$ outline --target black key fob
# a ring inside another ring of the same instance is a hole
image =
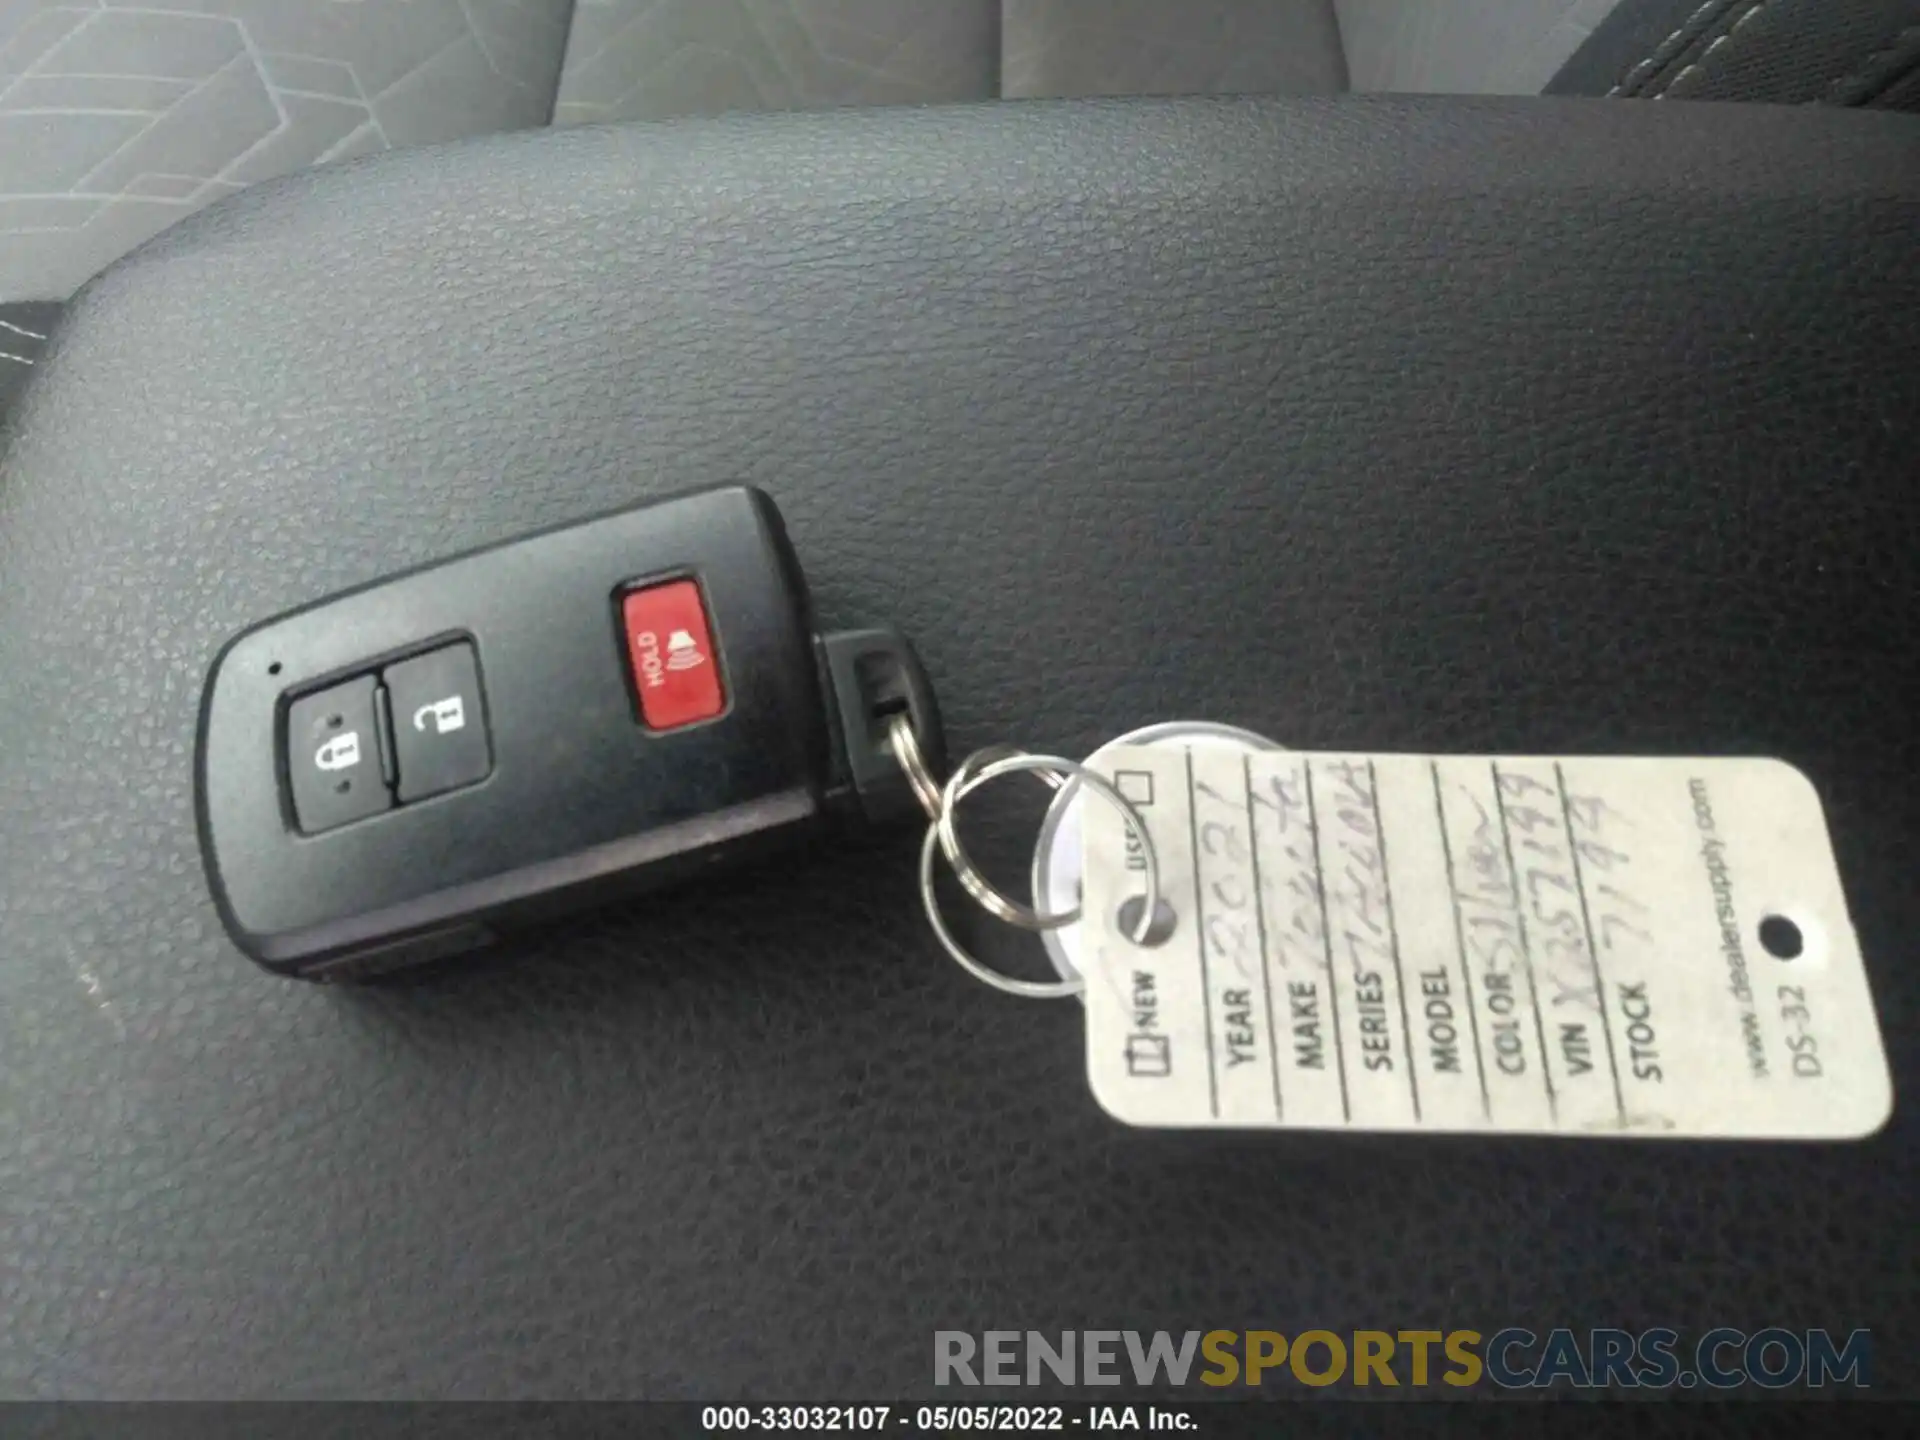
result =
[[[874,822],[921,812],[884,739],[891,717],[904,712],[936,765],[943,744],[933,697],[909,643],[888,628],[816,637],[800,570],[773,501],[754,488],[727,487],[652,503],[495,546],[340,595],[251,628],[224,647],[210,673],[199,728],[196,780],[203,857],[220,915],[239,947],[272,971],[316,979],[351,979],[472,948],[541,918],[659,885],[805,837],[839,816]]]

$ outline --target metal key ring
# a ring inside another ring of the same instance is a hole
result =
[[[940,808],[933,821],[939,844],[960,882],[974,900],[996,918],[1022,929],[1041,932],[1075,923],[1082,915],[1079,907],[1049,915],[1011,899],[991,885],[960,843],[955,816],[964,796],[998,774],[1013,772],[994,769],[1009,759],[1030,758],[1012,746],[1000,745],[983,748],[968,756],[954,772],[942,790]],[[1066,783],[1062,773],[1035,765],[1015,767],[1034,774],[1056,792]],[[1053,757],[1030,757],[1047,761]]]
[[[943,804],[941,786],[930,770],[910,720],[906,714],[895,714],[888,723],[888,745],[904,772],[910,788],[931,822],[939,820]]]
[[[979,904],[1003,922],[1037,932],[1072,924],[1080,918],[1079,908],[1056,915],[1047,916],[1006,896],[991,884],[965,851],[952,818],[958,799],[978,771],[998,760],[1023,753],[1011,745],[991,745],[970,754],[943,788],[932,774],[908,717],[896,714],[888,724],[888,742],[922,808],[938,828],[941,846],[960,883]],[[1052,772],[1035,772],[1042,781],[1057,792],[1065,782]]]
[[[1053,772],[1057,777],[1078,776],[1092,792],[1114,804],[1124,816],[1128,829],[1140,841],[1147,893],[1131,938],[1136,944],[1145,944],[1162,906],[1158,855],[1141,814],[1109,780],[1079,763],[1059,757],[1019,753],[984,764],[976,774],[969,774],[952,797],[956,803],[990,780],[1011,772]],[[1021,997],[1040,999],[1063,998],[1082,992],[1085,983],[1082,977],[1045,982],[1020,980],[991,969],[964,948],[949,929],[942,914],[934,888],[934,859],[939,846],[938,823],[929,825],[921,850],[919,876],[924,909],[934,934],[948,954],[971,975],[993,988]]]

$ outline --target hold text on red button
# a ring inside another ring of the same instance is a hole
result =
[[[719,716],[725,704],[718,664],[699,586],[692,580],[680,580],[629,593],[624,597],[622,607],[635,689],[646,724],[654,730],[670,730]]]

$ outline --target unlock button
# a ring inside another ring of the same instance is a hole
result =
[[[491,766],[489,742],[474,647],[462,641],[386,668],[383,677],[388,693],[398,777],[398,799],[405,804],[478,782],[489,774]]]

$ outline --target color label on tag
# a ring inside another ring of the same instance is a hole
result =
[[[1087,809],[1084,892],[1088,1068],[1094,1095],[1115,1119],[1144,1126],[1463,1131],[1828,1139],[1867,1136],[1889,1116],[1892,1084],[1817,793],[1797,769],[1770,759],[1504,758],[1229,752],[1139,747],[1103,756],[1100,768],[1138,808],[1150,831],[1175,927],[1163,944],[1136,947],[1118,920],[1123,903],[1144,893],[1144,859],[1114,806]]]

